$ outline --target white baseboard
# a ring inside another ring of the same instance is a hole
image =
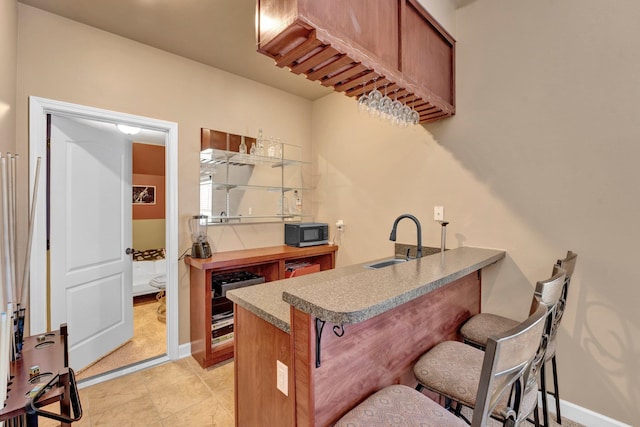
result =
[[[584,408],[570,402],[560,399],[560,410],[563,417],[589,427],[632,427],[632,426],[595,412],[586,408]],[[555,417],[555,401],[552,395],[547,396],[548,407],[551,417]]]
[[[185,357],[191,356],[191,343],[189,342],[178,346],[178,359],[181,359]]]

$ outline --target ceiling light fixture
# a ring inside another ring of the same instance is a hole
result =
[[[138,127],[130,126],[128,125],[118,124],[116,125],[118,129],[118,130],[125,134],[130,135],[135,135],[139,133],[141,129]]]

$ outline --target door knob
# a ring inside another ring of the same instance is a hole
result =
[[[134,250],[133,248],[127,248],[125,251],[126,254],[129,255],[133,254]]]

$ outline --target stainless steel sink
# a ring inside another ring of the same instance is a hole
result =
[[[407,262],[407,259],[399,258],[393,258],[395,259],[390,259],[377,262],[372,264],[368,264],[364,266],[365,268],[376,269],[382,268],[401,263],[406,262]]]

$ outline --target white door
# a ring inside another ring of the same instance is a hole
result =
[[[128,341],[133,335],[133,311],[131,290],[132,270],[132,257],[125,252],[131,245],[132,194],[131,189],[131,143],[122,135],[100,130],[74,119],[54,115],[51,120],[50,171],[50,286],[51,327],[56,330],[61,323],[67,322],[69,333],[69,354],[71,367],[77,370],[84,368]]]

